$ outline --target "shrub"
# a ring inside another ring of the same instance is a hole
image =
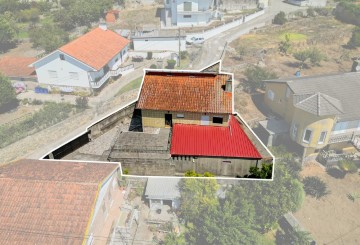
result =
[[[303,182],[304,186],[304,190],[306,194],[316,198],[316,199],[320,199],[320,198],[325,196],[330,193],[328,190],[326,183],[322,181],[319,177],[315,176],[311,176],[309,177],[305,177],[302,182]]]
[[[352,32],[352,35],[348,43],[347,44],[350,48],[354,49],[358,47],[360,47],[360,27],[355,28]]]
[[[353,173],[357,172],[358,167],[357,166],[354,161],[348,160],[341,160],[339,163],[339,168],[345,172],[348,173]]]
[[[275,79],[278,77],[277,74],[271,71],[265,69],[258,66],[251,66],[245,70],[245,75],[247,78],[248,84],[247,84],[252,91],[256,91],[258,89],[265,89],[264,80]]]
[[[189,55],[187,51],[181,51],[180,54],[181,59],[186,59],[188,56]]]
[[[276,15],[275,16],[273,20],[274,25],[275,24],[282,25],[286,23],[287,21],[285,14],[285,12],[281,11]]]
[[[307,16],[310,17],[315,17],[315,13],[314,9],[310,7],[310,8],[307,9]]]
[[[155,64],[153,64],[149,67],[152,69],[157,69],[157,65]]]
[[[153,53],[151,52],[147,52],[147,59],[150,60],[152,59]]]
[[[271,179],[272,175],[272,170],[273,166],[270,162],[270,164],[263,163],[261,169],[260,169],[257,167],[250,167],[250,171],[249,169],[250,175],[248,176],[246,177],[252,178],[269,179]]]
[[[88,98],[86,97],[77,97],[76,100],[76,107],[79,109],[84,109],[88,108]]]
[[[175,65],[176,65],[176,61],[174,60],[167,60],[167,68],[170,69],[174,69]]]
[[[129,174],[129,170],[130,169],[126,168],[123,170],[123,174],[128,175]]]
[[[188,177],[200,177],[202,176],[194,171],[196,170],[189,170],[185,172],[185,176]]]

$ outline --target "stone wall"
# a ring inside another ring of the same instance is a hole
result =
[[[94,139],[101,135],[112,128],[116,125],[116,123],[120,121],[126,117],[131,117],[134,111],[136,102],[135,102],[120,110],[115,112],[103,119],[97,122],[88,128],[89,133],[90,131],[89,138]]]

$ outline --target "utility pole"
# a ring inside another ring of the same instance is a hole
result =
[[[181,47],[180,34],[180,27],[178,30],[178,40],[179,44],[178,42],[179,49],[178,58],[178,67],[180,67],[181,55],[180,56],[181,51]]]

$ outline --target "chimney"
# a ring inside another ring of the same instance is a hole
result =
[[[226,81],[225,88],[225,92],[232,92],[232,81],[231,77]]]
[[[107,24],[105,23],[100,23],[99,25],[99,29],[100,28],[105,31],[107,30]]]

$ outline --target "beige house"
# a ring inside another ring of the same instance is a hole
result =
[[[265,121],[259,122],[263,132],[262,139],[269,145],[276,144],[284,140],[284,134],[291,137],[289,138],[304,150],[302,152],[304,158],[317,152],[329,144],[334,144],[346,142],[351,144],[360,133],[360,107],[354,106],[360,102],[358,95],[360,88],[360,72],[351,72],[342,74],[302,77],[287,79],[282,79],[265,81],[266,85],[266,91],[264,99],[266,105],[275,116]],[[348,143],[341,145],[349,147]]]

